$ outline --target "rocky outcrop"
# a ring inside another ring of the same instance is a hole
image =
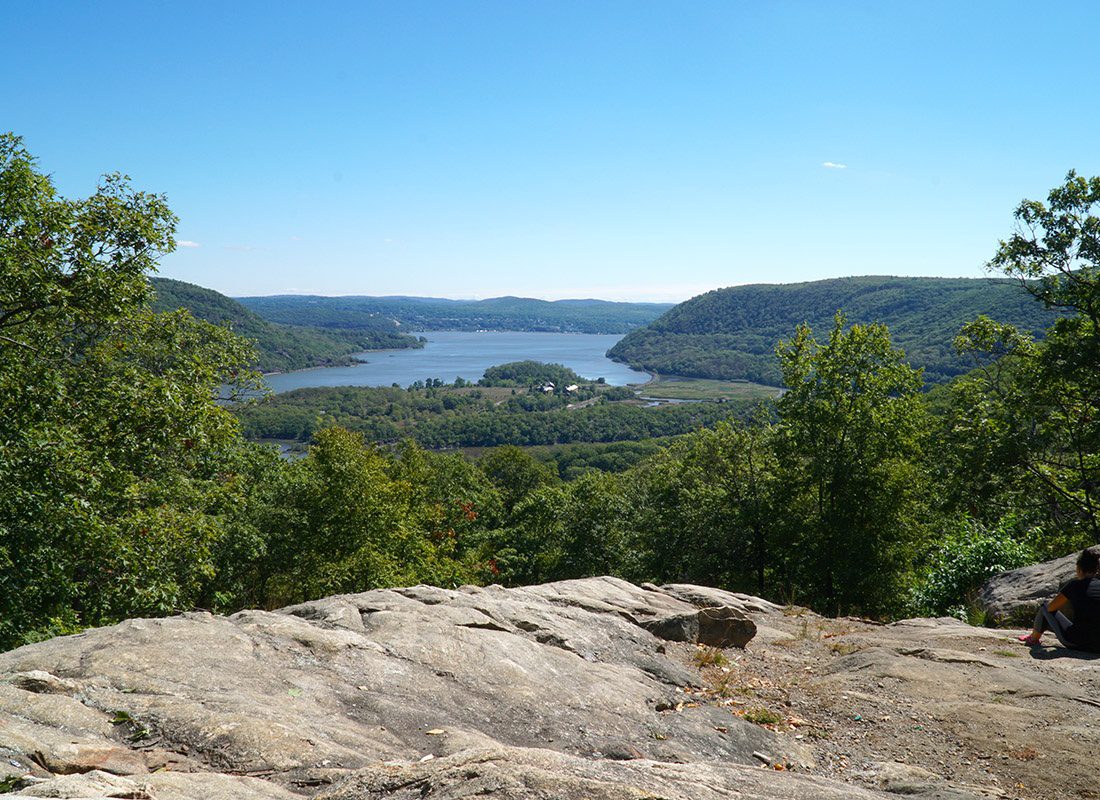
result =
[[[1039,605],[1053,597],[1064,584],[1075,576],[1075,563],[1079,553],[1075,552],[1062,558],[1001,573],[991,578],[981,587],[978,600],[989,620],[995,624],[1013,623],[1023,625],[1030,623]],[[1100,546],[1089,548],[1100,555]]]
[[[1100,742],[1093,694],[1098,688],[1094,662],[1072,659],[1036,660],[1003,632],[974,629],[952,620],[918,620],[886,626],[820,617],[743,595],[694,586],[638,587],[609,577],[514,589],[413,587],[334,597],[272,612],[247,611],[225,618],[197,612],[166,619],[132,621],[0,654],[0,778],[21,797],[188,799],[317,797],[332,800],[493,797],[564,799],[883,798],[901,793],[930,800],[1049,794],[1051,775],[1087,786],[1085,768]],[[1032,736],[1040,712],[1058,748]],[[713,635],[718,643],[749,645],[721,650],[698,643]],[[1046,759],[1032,771],[1029,746]]]

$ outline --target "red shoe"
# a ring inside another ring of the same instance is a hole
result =
[[[1040,640],[1039,638],[1033,638],[1031,634],[1028,634],[1018,637],[1019,641],[1029,646],[1035,646],[1039,644]]]

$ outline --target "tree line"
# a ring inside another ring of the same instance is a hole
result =
[[[793,328],[775,352],[787,392],[754,419],[726,419],[674,439],[615,472],[586,469],[570,480],[517,446],[493,447],[474,459],[426,450],[410,439],[384,450],[339,425],[320,428],[306,457],[290,463],[244,437],[232,407],[259,387],[249,346],[229,331],[181,312],[154,313],[146,274],[174,244],[175,219],[161,196],[134,190],[123,176],[108,175],[91,198],[61,198],[17,137],[0,137],[0,646],[7,647],[132,616],[161,615],[194,608],[275,607],[326,594],[408,583],[530,582],[608,573],[639,581],[691,581],[745,590],[835,613],[892,614],[964,612],[967,594],[987,572],[1100,541],[1100,222],[1091,212],[1100,202],[1100,180],[1071,175],[1044,203],[1026,202],[1017,209],[1021,232],[1002,243],[991,265],[1027,282],[1041,303],[1065,310],[1042,339],[983,317],[963,327],[955,343],[975,369],[931,399],[884,325],[850,325],[839,313],[828,326]]]
[[[327,426],[338,425],[362,434],[369,443],[392,444],[406,437],[429,449],[489,447],[507,444],[526,446],[632,441],[679,435],[747,410],[744,402],[669,405],[653,408],[637,404],[631,391],[582,384],[575,393],[526,391],[501,397],[478,389],[432,382],[433,386],[387,387],[329,387],[293,390],[237,409],[246,435],[254,439],[290,439],[307,442]],[[570,405],[596,400],[596,404],[572,409]]]
[[[418,297],[377,297],[359,296],[337,297],[284,295],[276,296],[239,298],[241,303],[267,320],[288,325],[307,325],[345,329],[374,328],[382,321],[399,323],[402,329],[417,331],[450,330],[478,331],[483,330],[560,332],[598,334],[623,333],[653,321],[672,304],[616,302],[597,300],[570,300],[548,301],[528,298],[504,297],[481,300],[458,300]]]

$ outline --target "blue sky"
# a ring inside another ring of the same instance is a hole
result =
[[[297,292],[484,297],[502,295],[677,301],[718,286],[867,274],[981,276],[998,240],[1012,230],[1012,209],[1024,197],[1043,197],[1070,170],[1100,174],[1100,4],[997,2],[416,2],[234,2],[41,2],[13,5],[0,22],[0,129],[18,132],[66,196],[87,195],[101,172],[123,170],[142,188],[165,193],[180,219],[178,251],[164,259],[160,273],[237,295]]]

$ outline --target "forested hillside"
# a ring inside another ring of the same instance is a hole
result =
[[[911,365],[924,368],[926,382],[933,385],[969,371],[973,363],[955,351],[953,341],[962,325],[983,314],[1039,335],[1056,317],[1012,279],[961,279],[870,276],[843,278],[795,284],[739,286],[713,290],[676,306],[651,324],[628,334],[609,351],[609,356],[639,369],[667,374],[726,379],[740,379],[781,386],[780,368],[774,354],[777,341],[788,337],[801,322],[817,329],[829,327],[836,312],[840,309],[851,323],[881,322],[889,327],[893,342],[905,351]]]
[[[349,329],[372,328],[382,320],[396,320],[404,330],[499,330],[561,332],[603,334],[624,333],[651,322],[670,308],[673,304],[611,302],[591,299],[548,301],[528,298],[504,297],[475,301],[414,297],[373,297],[271,296],[238,298],[243,305],[270,321],[286,324],[305,324]]]
[[[231,298],[210,289],[171,279],[153,277],[151,281],[156,294],[154,307],[158,312],[186,308],[197,318],[220,325],[228,324],[236,334],[255,341],[258,355],[257,368],[265,372],[284,371],[314,366],[323,366],[350,363],[350,354],[370,349],[417,347],[422,346],[418,340],[398,332],[392,323],[376,320],[373,327],[366,325],[355,330],[321,329],[308,325],[286,325],[269,322]]]

